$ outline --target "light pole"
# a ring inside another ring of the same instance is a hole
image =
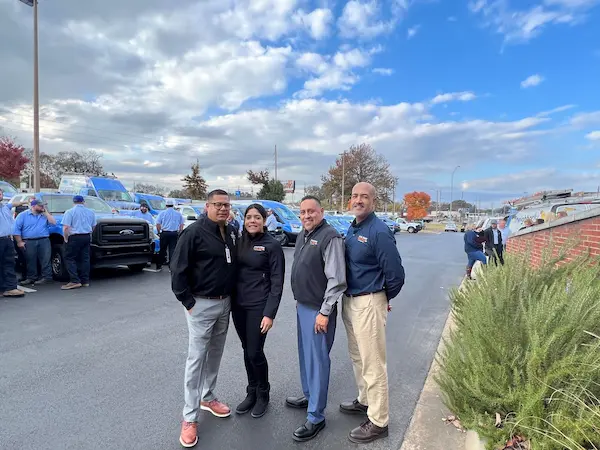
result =
[[[41,188],[40,182],[39,143],[39,102],[38,79],[38,0],[19,0],[23,3],[33,8],[33,19],[34,41],[34,72],[33,76],[34,80],[33,105],[34,124],[33,137],[34,181],[34,192],[40,192]]]
[[[344,205],[345,197],[345,152],[344,152],[340,154],[342,163],[342,175],[341,196],[341,206],[342,210],[341,212],[345,213],[346,209]]]
[[[449,211],[450,213],[450,217],[452,217],[453,190],[453,182],[455,173],[458,168],[460,168],[460,165],[457,165],[452,172],[451,179],[451,184],[450,203]]]

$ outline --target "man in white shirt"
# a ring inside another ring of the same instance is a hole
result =
[[[267,215],[268,213],[267,219],[265,225],[266,226],[268,231],[276,231],[277,229],[278,223],[276,218],[274,214],[273,213],[272,209],[267,209]]]
[[[504,265],[503,250],[503,243],[501,231],[498,229],[498,225],[497,220],[491,220],[491,227],[484,231],[486,253],[494,263],[497,267],[498,259],[502,265]]]

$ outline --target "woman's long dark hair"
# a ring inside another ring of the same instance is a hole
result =
[[[246,249],[250,244],[250,236],[245,227],[245,218],[248,213],[251,209],[256,209],[263,218],[266,223],[267,212],[263,205],[257,203],[253,203],[247,207],[242,218],[242,233],[240,249]],[[263,229],[264,234],[268,231],[265,225]]]

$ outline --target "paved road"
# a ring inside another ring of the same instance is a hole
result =
[[[0,448],[46,450],[73,449],[131,450],[136,449],[177,449],[182,403],[183,371],[187,345],[187,332],[182,309],[170,292],[168,272],[133,274],[121,271],[98,274],[88,289],[63,293],[55,286],[43,286],[23,299],[0,299]],[[460,234],[403,234],[396,237],[406,266],[407,284],[396,301],[388,322],[388,343],[391,408],[390,438],[362,447],[366,449],[399,449],[435,351],[448,310],[447,289],[460,281],[464,265]],[[199,426],[199,449],[345,449],[358,447],[346,439],[348,431],[359,423],[360,419],[339,414],[337,404],[356,395],[351,366],[347,355],[345,331],[340,319],[334,348],[327,429],[316,439],[304,444],[293,443],[290,433],[305,420],[303,412],[283,407],[284,396],[300,393],[296,351],[295,315],[288,275],[285,294],[275,325],[267,340],[272,386],[272,403],[269,413],[259,421],[248,416],[219,419],[203,412]],[[233,406],[244,397],[245,378],[239,341],[231,325],[219,378],[218,395]],[[293,249],[286,249],[286,259],[290,268]]]

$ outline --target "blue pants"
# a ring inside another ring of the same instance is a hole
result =
[[[482,251],[475,251],[477,252],[473,252],[467,253],[468,259],[468,263],[467,268],[470,268],[469,269],[473,267],[476,261],[480,261],[483,265],[487,263],[487,259],[485,255]]]
[[[41,269],[41,279],[52,280],[51,259],[51,244],[49,238],[43,238],[39,239],[24,239],[25,243],[25,251],[27,266],[27,273],[26,278],[33,281],[38,280],[38,262]]]
[[[13,290],[17,288],[17,280],[15,270],[15,257],[13,241],[8,237],[0,237],[0,294],[7,291]]]
[[[301,381],[304,396],[308,399],[307,420],[314,424],[322,422],[325,418],[324,414],[327,402],[330,368],[331,363],[329,355],[334,342],[337,316],[337,309],[333,310],[329,318],[327,333],[315,333],[315,319],[320,312],[297,302],[297,325],[299,361]]]
[[[90,234],[78,234],[69,236],[66,246],[66,251],[65,260],[71,283],[80,284],[78,283],[88,284],[90,280],[90,245],[91,239]]]

